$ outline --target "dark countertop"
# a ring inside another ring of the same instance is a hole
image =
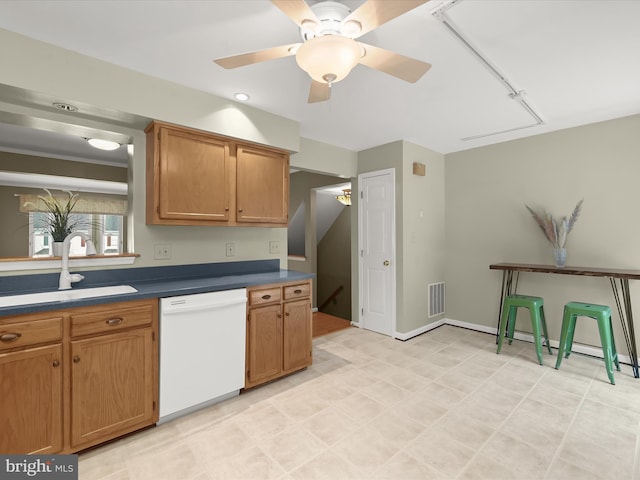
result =
[[[81,306],[104,304],[148,298],[159,298],[234,289],[266,284],[308,280],[315,275],[301,272],[279,269],[279,260],[260,260],[259,261],[237,262],[174,266],[168,267],[151,267],[79,272],[85,275],[85,279],[73,285],[72,290],[113,285],[129,285],[135,288],[138,292],[123,294],[34,304],[20,306],[0,307],[0,317],[10,316],[27,313],[65,309]],[[0,278],[0,296],[56,291],[59,274],[53,274],[10,276]]]

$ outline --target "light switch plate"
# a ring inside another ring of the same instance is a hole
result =
[[[226,256],[229,257],[235,256],[235,243],[229,242],[231,243],[226,243]]]

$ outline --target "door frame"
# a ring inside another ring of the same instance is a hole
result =
[[[358,175],[358,251],[358,293],[359,297],[358,302],[358,327],[363,329],[363,298],[364,294],[363,289],[363,275],[364,271],[363,262],[363,218],[362,211],[364,202],[362,192],[362,181],[367,178],[384,175],[390,176],[390,184],[392,192],[391,218],[390,217],[391,229],[391,280],[392,284],[390,301],[391,307],[391,338],[397,338],[397,332],[396,327],[397,323],[396,306],[397,273],[396,264],[396,215],[395,186],[395,168],[385,169],[363,173]]]

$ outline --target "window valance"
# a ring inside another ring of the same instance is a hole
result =
[[[128,204],[126,196],[112,195],[88,194],[83,194],[78,198],[72,213],[115,215],[119,215],[126,216],[128,211]],[[49,212],[44,202],[37,194],[16,194],[19,198],[19,211],[23,213],[36,212]],[[68,197],[64,196],[53,195],[57,200],[63,204],[67,201]]]

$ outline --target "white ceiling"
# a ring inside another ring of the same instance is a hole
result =
[[[357,151],[402,139],[445,153],[627,115],[640,113],[640,0],[461,0],[445,10],[446,19],[518,90],[526,91],[525,99],[544,121],[541,126],[520,104],[509,97],[507,89],[432,13],[445,2],[433,0],[360,37],[361,41],[431,63],[434,67],[414,85],[360,65],[344,80],[334,85],[330,102],[307,104],[310,79],[290,57],[227,71],[213,63],[213,59],[296,42],[300,39],[297,26],[268,0],[126,0],[42,1],[4,0],[0,2],[0,27],[119,65],[230,99],[238,91],[248,92],[252,106],[301,122],[301,136]],[[352,10],[361,4],[363,0],[343,0]]]

